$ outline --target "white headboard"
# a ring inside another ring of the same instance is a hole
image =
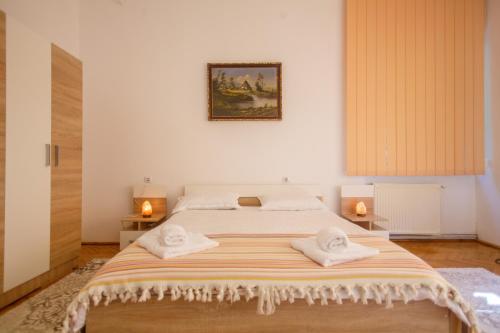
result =
[[[262,185],[256,184],[245,184],[223,185],[196,185],[186,185],[184,190],[185,194],[202,193],[210,193],[231,192],[238,193],[242,197],[256,197],[260,195],[281,194],[289,193],[306,194],[320,197],[324,196],[319,185],[303,184],[273,184],[269,185],[263,184]]]

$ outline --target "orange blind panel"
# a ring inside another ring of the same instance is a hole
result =
[[[347,0],[346,35],[346,119],[347,175],[468,175],[484,173],[483,86],[483,49],[485,14],[484,0]]]

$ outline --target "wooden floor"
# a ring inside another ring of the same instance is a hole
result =
[[[418,241],[396,241],[396,243],[418,256],[435,268],[446,267],[481,267],[500,275],[500,264],[495,263],[495,260],[500,259],[500,249],[489,246],[476,241],[470,240],[455,241],[445,240],[441,241],[435,240],[430,241],[420,240]]]
[[[84,266],[86,263],[95,258],[110,258],[117,254],[120,250],[118,244],[111,245],[82,245],[80,254],[79,263],[80,266]]]
[[[428,241],[424,240],[415,241],[396,241],[396,243],[423,259],[435,268],[444,267],[481,267],[500,275],[500,265],[495,263],[495,259],[500,259],[500,249],[485,245],[476,241],[471,240],[457,241],[443,240],[445,241],[432,240]],[[83,265],[94,258],[110,258],[119,252],[119,245],[83,245],[79,265]]]

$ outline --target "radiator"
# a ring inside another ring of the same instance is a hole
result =
[[[441,186],[437,184],[390,184],[380,183],[375,185],[375,212],[376,214],[388,219],[386,227],[392,234],[439,234],[441,222]]]

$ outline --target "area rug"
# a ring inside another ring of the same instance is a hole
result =
[[[60,332],[62,329],[62,324],[66,314],[66,308],[76,295],[81,288],[86,284],[95,273],[108,259],[94,259],[85,266],[76,270],[67,276],[0,316],[0,332]]]
[[[500,332],[500,276],[482,268],[440,268],[436,270],[447,280],[457,288],[465,299],[469,301],[476,313],[481,331],[488,333],[496,333]]]

